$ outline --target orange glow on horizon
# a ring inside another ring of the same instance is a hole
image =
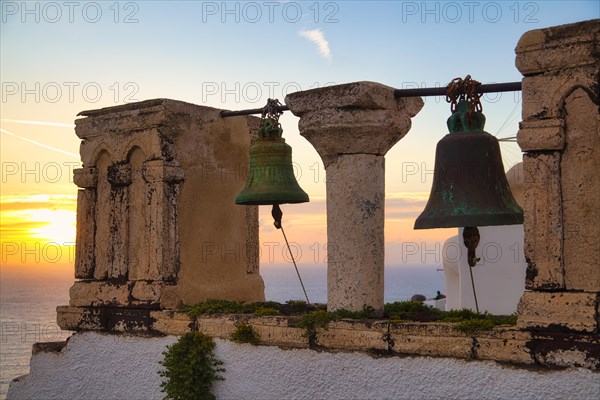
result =
[[[55,266],[65,266],[73,263],[74,259],[76,208],[76,196],[68,195],[12,195],[0,197],[0,212],[1,262],[3,269],[14,268],[40,269]]]
[[[12,195],[0,197],[0,231],[3,269],[17,267],[31,269],[41,269],[60,265],[73,267],[75,250],[76,212],[76,195]],[[386,265],[406,264],[412,261],[405,256],[408,243],[412,252],[415,244],[424,247],[430,255],[431,249],[442,245],[447,238],[456,232],[452,230],[413,230],[415,217],[421,212],[428,197],[427,193],[391,193],[386,196],[385,236],[386,240]],[[314,196],[309,203],[282,206],[284,213],[283,221],[286,233],[295,253],[296,261],[301,264],[325,266],[327,259],[326,201],[324,197]],[[259,231],[260,261],[262,265],[291,263],[282,234],[273,227],[269,206],[260,207]],[[438,260],[428,256],[427,264],[436,263]]]

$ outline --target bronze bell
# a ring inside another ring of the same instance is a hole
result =
[[[249,175],[245,187],[235,200],[236,204],[247,205],[266,205],[309,202],[309,196],[301,189],[294,175],[292,160],[292,149],[281,136],[282,130],[279,123],[275,119],[265,118],[259,131],[257,140],[250,148],[250,156]]]
[[[433,183],[429,199],[424,210],[415,222],[414,228],[419,229],[523,224],[523,210],[514,199],[504,172],[498,140],[490,134],[484,131],[485,117],[481,112],[469,112],[467,101],[461,100],[457,105],[456,110],[448,120],[449,133],[437,143]]]

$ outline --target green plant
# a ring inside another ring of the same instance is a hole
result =
[[[457,329],[467,334],[472,334],[480,331],[493,329],[496,325],[492,318],[488,318],[484,319],[468,319],[460,322],[456,325],[456,329]]]
[[[280,311],[274,308],[270,307],[268,307],[260,306],[255,309],[253,313],[256,316],[270,316],[279,315]]]
[[[246,324],[242,324],[237,326],[236,330],[231,334],[231,340],[240,343],[249,343],[256,346],[259,342],[259,337],[258,333],[254,330],[252,326]]]
[[[442,313],[443,312],[435,308],[416,301],[403,301],[399,302],[389,303],[384,305],[384,314],[389,318],[395,320],[426,321],[434,321],[439,319]]]
[[[226,371],[221,366],[222,362],[213,355],[215,344],[212,338],[199,332],[190,332],[180,337],[177,342],[167,347],[167,351],[163,352],[164,358],[160,363],[165,369],[159,371],[159,375],[167,379],[161,383],[162,392],[166,393],[165,399],[172,400],[211,400],[216,399],[212,392],[212,386],[215,381],[223,380],[219,373]]]
[[[208,315],[226,313],[244,313],[251,312],[251,306],[242,302],[210,299],[204,302],[198,303],[192,306],[183,306],[180,310],[187,313],[192,319],[203,314],[210,314]]]
[[[328,323],[335,320],[335,314],[328,312],[324,310],[318,310],[305,314],[303,314],[298,321],[298,327],[304,328],[305,332],[304,336],[308,338],[309,346],[312,347],[316,345],[316,341],[317,337],[316,329],[319,327],[326,329]]]

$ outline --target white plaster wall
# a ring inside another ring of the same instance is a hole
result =
[[[600,398],[600,374],[583,369],[560,370],[539,372],[511,367],[503,367],[492,362],[463,361],[448,358],[410,357],[375,358],[361,353],[329,353],[303,349],[283,350],[276,347],[252,346],[217,339],[216,355],[224,362],[226,380],[215,384],[215,393],[218,399],[418,399],[595,399]],[[43,353],[32,356],[31,375],[11,384],[8,394],[9,400],[26,399],[161,399],[160,378],[157,373],[164,348],[175,341],[176,337],[148,338],[87,333],[73,336],[60,354]]]
[[[473,269],[473,277],[480,311],[500,315],[508,315],[516,312],[518,303],[525,289],[526,262],[523,251],[524,241],[524,230],[523,225],[512,225],[508,226],[493,226],[479,227],[481,239],[476,251],[476,255],[480,260]],[[458,228],[458,235],[450,238],[444,244],[443,260],[446,285],[446,310],[467,308],[476,310],[467,257],[467,250],[463,242],[462,236],[464,228]]]

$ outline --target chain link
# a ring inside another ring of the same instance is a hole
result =
[[[273,99],[269,98],[262,112],[261,119],[263,120],[268,118],[273,120],[278,123],[279,117],[284,113],[278,109],[283,106],[278,99]]]
[[[473,79],[468,75],[463,79],[459,77],[452,80],[446,87],[446,101],[451,104],[451,112],[455,113],[457,104],[460,100],[464,100],[468,103],[469,111],[469,118],[473,112],[482,112],[482,105],[480,101],[481,94],[477,91],[477,87],[482,83]]]

